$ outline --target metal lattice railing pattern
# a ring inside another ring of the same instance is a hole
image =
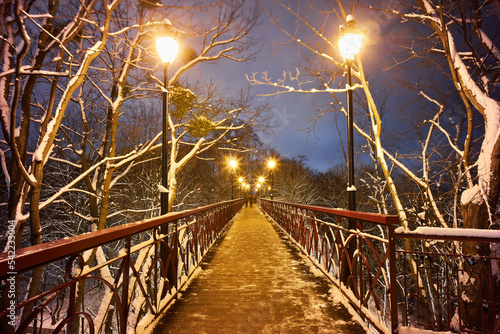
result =
[[[389,216],[311,206],[300,205],[264,200],[260,200],[260,206],[299,246],[307,256],[313,260],[316,265],[334,284],[338,286],[356,309],[362,315],[370,322],[372,326],[381,332],[390,332],[389,328],[395,329],[397,325],[397,314],[391,314],[391,304],[396,304],[396,288],[391,284],[395,279],[390,269],[395,263],[392,235],[399,222],[397,216]],[[348,227],[350,221],[354,220],[356,229],[351,231]]]
[[[17,292],[14,307],[0,311],[0,318],[3,327],[8,333],[14,329],[16,333],[41,332],[41,328],[57,333],[63,332],[110,333],[142,332],[144,328],[154,323],[158,315],[175,299],[177,292],[187,281],[206,253],[242,206],[241,199],[216,204],[98,231],[22,249],[16,251],[16,276],[9,270],[7,254],[0,254],[0,279],[6,287],[9,279],[15,280]],[[27,299],[22,297],[28,294],[22,288],[28,285],[33,269],[42,267],[44,282],[34,297]],[[168,226],[168,233],[162,234],[162,226]]]
[[[399,224],[398,217],[263,200],[259,200],[260,206],[288,235],[329,279],[338,287],[362,316],[379,332],[396,333],[399,327],[413,327],[432,330],[472,333],[498,333],[500,329],[500,281],[494,271],[500,266],[500,257],[494,251],[499,249],[500,231],[432,228],[426,227],[411,231],[395,227]],[[464,242],[487,245],[493,251],[488,255],[465,254],[462,250]]]
[[[441,234],[441,229],[418,228],[414,231],[395,230],[394,238],[412,241],[411,250],[397,250],[398,275],[397,279],[401,288],[399,309],[401,310],[401,322],[403,326],[423,328],[430,330],[465,333],[500,333],[500,280],[495,273],[500,264],[500,257],[496,251],[500,243],[499,231],[491,230],[481,230],[447,229],[449,233]],[[465,254],[461,251],[463,242],[475,243],[476,245],[487,244],[492,251],[488,256]],[[411,265],[417,270],[412,273]]]

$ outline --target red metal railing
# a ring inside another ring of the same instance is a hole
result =
[[[366,318],[374,328],[381,332],[389,332],[388,326],[394,331],[397,327],[397,296],[395,282],[395,260],[395,253],[393,236],[394,228],[400,224],[397,216],[380,215],[321,207],[301,205],[265,200],[260,200],[260,206],[299,246],[305,254],[309,256],[320,270],[338,287],[360,314]],[[354,220],[356,224],[356,230],[348,230],[349,220]],[[349,245],[355,245],[356,250],[349,251]]]
[[[500,255],[492,256],[472,256],[456,250],[463,246],[462,242],[487,243],[492,250],[498,250],[500,245],[500,231],[488,230],[447,229],[433,228],[418,228],[414,231],[405,231],[401,228],[394,233],[395,238],[402,239],[413,239],[412,251],[398,250],[398,281],[402,290],[400,308],[402,312],[402,325],[441,331],[449,331],[463,333],[500,333],[500,276],[495,279],[494,268],[498,269],[500,265]],[[410,265],[414,265],[417,270],[417,274],[410,274]]]
[[[0,332],[24,333],[28,331],[36,333],[49,329],[54,333],[67,332],[109,333],[124,333],[131,328],[138,332],[149,326],[174,299],[178,291],[187,281],[204,256],[244,203],[240,200],[234,200],[120,226],[17,250],[14,260],[15,268],[9,267],[9,259],[6,253],[0,255],[0,280],[8,290],[10,282],[16,282],[11,286],[18,290],[12,300],[14,306],[0,311],[0,320],[4,326]],[[28,285],[33,269],[43,267],[44,285],[39,288],[37,295],[27,300],[22,288]],[[169,225],[169,234],[161,235],[161,225]],[[160,248],[164,249],[165,258],[160,258]],[[14,327],[7,325],[11,320]],[[23,314],[30,309],[29,314]]]
[[[415,231],[405,231],[402,227],[395,229],[399,222],[397,217],[264,200],[260,200],[259,205],[288,235],[329,279],[338,287],[362,316],[379,332],[395,333],[400,326],[415,327],[432,330],[475,333],[500,333],[500,278],[495,278],[494,270],[500,268],[500,257],[490,256],[475,257],[455,251],[465,242],[488,243],[494,251],[500,249],[500,231],[488,231],[456,229],[420,228]],[[411,251],[403,250],[407,239],[415,239],[411,245]],[[349,220],[356,222],[356,230],[348,230]],[[349,251],[349,245],[355,245],[355,250]],[[470,297],[471,288],[475,298]],[[442,243],[448,239],[448,246]]]

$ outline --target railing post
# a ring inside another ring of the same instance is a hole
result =
[[[358,283],[358,287],[360,295],[360,306],[363,305],[366,288],[365,272],[363,269],[363,265],[364,263],[361,255],[359,258],[358,256],[358,272],[357,276],[359,277]],[[357,245],[358,253],[363,256],[363,246],[362,239],[358,234],[357,239],[358,239],[356,243]],[[360,232],[364,232],[364,226],[362,222],[359,222],[359,228]],[[356,271],[354,268],[354,260],[353,263],[353,270]]]
[[[193,234],[194,255],[195,262],[197,263],[199,258],[199,248],[200,250],[199,243],[199,226],[204,219],[204,214],[201,213],[196,216],[196,221],[194,225]]]
[[[173,273],[175,276],[175,288],[176,290],[175,295],[175,299],[178,299],[178,291],[179,283],[178,285],[179,277],[178,273],[179,257],[179,248],[178,246],[179,242],[178,227],[177,225],[178,221],[175,221],[175,236],[173,241],[175,242],[174,245],[174,250],[173,254],[175,254],[175,258],[173,259],[174,267]]]
[[[126,257],[124,258],[123,267],[122,292],[122,301],[123,309],[121,310],[122,314],[121,316],[120,331],[121,334],[126,334],[128,318],[129,304],[129,293],[128,295],[129,288],[130,274],[129,276],[130,270],[130,260],[131,240],[131,236],[127,236],[125,240]]]
[[[74,284],[71,284],[69,296],[69,303],[67,313],[67,317],[73,317],[75,313],[75,307],[76,289],[76,285],[79,283],[75,280]],[[73,333],[74,331],[74,319],[70,319],[72,320],[68,321],[66,327],[67,333]]]
[[[394,226],[390,225],[388,228],[388,234],[389,258],[389,266],[390,288],[391,328],[391,333],[396,333],[398,326],[398,309],[397,311],[398,303],[397,293],[396,272],[396,245],[394,235]]]

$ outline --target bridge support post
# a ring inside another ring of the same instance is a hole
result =
[[[131,240],[131,236],[127,236],[125,240],[126,256],[123,262],[123,268],[122,291],[122,309],[120,310],[121,314],[120,329],[120,334],[126,334],[127,328],[128,317],[129,307],[129,293],[128,295],[129,290],[130,272],[130,262]]]
[[[388,234],[389,256],[389,262],[390,296],[391,322],[391,333],[396,334],[398,326],[398,311],[397,294],[396,271],[396,247],[394,235],[394,226],[388,226]]]

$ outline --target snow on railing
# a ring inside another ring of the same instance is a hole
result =
[[[395,230],[394,237],[412,242],[410,250],[397,250],[398,278],[402,300],[400,301],[401,319],[403,326],[423,328],[428,330],[447,331],[465,333],[500,333],[500,279],[499,275],[500,255],[495,253],[500,243],[500,231],[475,229],[419,227],[412,231],[399,228]],[[480,249],[485,254],[467,254],[462,251],[464,243],[469,243],[468,249]],[[417,269],[416,273],[411,273],[410,265]]]
[[[46,329],[54,332],[79,333],[143,333],[175,299],[178,291],[185,285],[204,256],[242,206],[241,199],[215,204],[181,212],[170,213],[164,216],[105,229],[17,250],[14,259],[15,267],[9,267],[11,263],[7,253],[0,254],[0,279],[6,292],[12,287],[13,295],[5,294],[11,301],[7,308],[0,311],[0,333],[10,333],[41,332]],[[43,267],[43,282],[36,296],[26,300],[27,292],[33,269]],[[162,234],[161,226],[168,226],[168,233]],[[30,309],[34,310],[27,314],[23,312]]]

